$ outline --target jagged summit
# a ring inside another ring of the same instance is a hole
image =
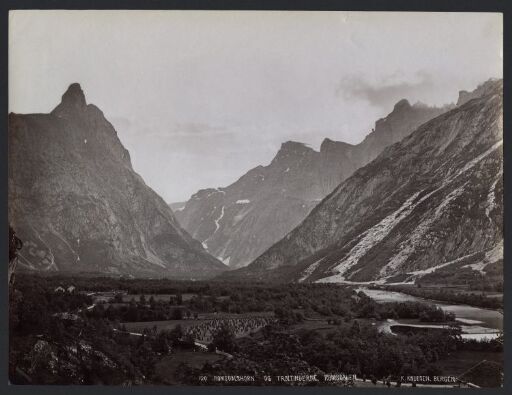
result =
[[[273,160],[272,163],[280,163],[287,162],[292,159],[297,157],[301,157],[305,156],[309,154],[313,154],[317,153],[315,150],[305,144],[305,143],[293,141],[287,141],[282,143],[280,148]]]
[[[401,110],[410,108],[411,106],[408,100],[404,98],[404,99],[399,100],[395,105],[393,109],[394,113],[396,111],[401,111]]]
[[[79,83],[72,83],[65,92],[62,96],[61,102],[52,112],[52,114],[57,115],[61,115],[64,113],[70,113],[81,112],[86,111],[87,105],[84,93]]]
[[[336,141],[332,140],[329,138],[325,138],[322,142],[320,148],[320,152],[323,153],[330,152],[336,150],[340,148],[344,148],[349,149],[355,147],[354,145],[344,142]]]
[[[313,149],[304,143],[290,140],[290,141],[283,142],[281,146],[280,151],[300,151],[298,152],[305,151],[313,151]]]
[[[469,92],[465,90],[459,91],[458,99],[456,105],[460,106],[469,101],[476,98],[492,93],[493,90],[498,89],[503,89],[503,79],[491,78],[481,84],[474,90]]]

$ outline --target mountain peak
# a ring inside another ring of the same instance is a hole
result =
[[[293,141],[290,140],[285,142],[281,144],[281,146],[280,150],[283,151],[299,151],[310,150],[312,149],[305,144],[305,143]]]
[[[461,90],[460,89],[456,106],[460,106],[473,99],[484,96],[496,90],[503,88],[503,79],[498,79],[491,78],[476,87],[477,88],[472,91]]]
[[[61,103],[71,105],[78,107],[86,107],[86,101],[85,96],[81,87],[79,83],[71,83],[65,93],[62,95],[62,99]]]
[[[409,102],[407,99],[402,99],[396,103],[394,107],[393,112],[403,110],[401,109],[406,109],[411,107],[410,103]]]
[[[332,152],[336,152],[340,150],[341,149],[349,149],[354,147],[353,145],[348,143],[337,141],[332,140],[329,138],[325,138],[322,142],[320,147],[320,151],[321,153]]]
[[[63,112],[71,112],[84,111],[87,107],[85,96],[81,87],[79,83],[71,83],[65,93],[62,95],[62,99],[60,104],[52,112],[57,115],[62,115]]]
[[[293,141],[287,141],[282,143],[280,148],[278,152],[272,161],[273,163],[286,161],[290,160],[299,156],[303,156],[310,152],[316,152],[312,148],[308,146],[304,143]]]
[[[9,119],[9,213],[15,227],[36,252],[30,263],[31,269],[46,271],[68,271],[72,272],[93,271],[113,275],[153,276],[198,279],[214,275],[226,269],[225,265],[207,253],[200,244],[181,228],[167,204],[154,192],[132,168],[128,151],[124,148],[113,126],[95,105],[87,104],[81,86],[75,82],[69,86],[50,116],[43,114],[11,115]],[[59,229],[58,238],[53,237],[44,229]],[[41,188],[32,188],[36,179],[40,182]],[[59,204],[46,204],[58,199]],[[32,207],[24,202],[36,202]],[[95,202],[88,203],[92,195]],[[43,172],[36,170],[45,167]]]

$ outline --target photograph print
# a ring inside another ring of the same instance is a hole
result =
[[[8,18],[8,159],[9,283],[8,376],[10,385],[369,387],[373,388],[501,388],[504,380],[503,281],[503,14],[490,12],[241,11],[116,10],[10,10]]]

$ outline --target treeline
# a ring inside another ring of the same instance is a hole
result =
[[[456,291],[443,288],[429,288],[419,287],[397,286],[390,286],[388,287],[379,287],[390,291],[401,292],[410,295],[422,298],[435,300],[457,304],[465,304],[477,307],[496,309],[503,309],[503,297],[489,297],[481,293]]]
[[[177,305],[176,298],[171,297],[169,301],[156,300],[151,295],[146,302],[146,297],[141,297],[139,301],[132,300],[128,302],[104,303],[100,303],[86,313],[91,317],[107,319],[111,321],[128,322],[137,322],[158,321],[171,320],[194,319],[198,319],[198,311],[192,311],[184,305]]]
[[[16,284],[10,295],[9,328],[10,345],[9,350],[9,378],[13,384],[81,384],[130,385],[160,383],[159,378],[155,376],[154,365],[175,348],[194,349],[193,339],[184,332],[179,325],[173,330],[160,332],[150,329],[145,330],[143,336],[132,336],[115,320],[86,309],[92,302],[90,297],[76,293],[63,293],[51,291],[43,284],[18,278]]]
[[[357,312],[357,317],[362,318],[374,318],[378,320],[389,319],[418,319],[423,322],[451,322],[455,321],[455,314],[450,312],[446,312],[437,306],[426,303],[412,302],[409,301],[401,302],[377,303],[363,292],[359,292],[353,304],[353,310]]]
[[[182,283],[166,280],[167,286],[163,280],[134,280],[106,279],[106,284],[97,284],[97,279],[74,283],[77,291],[90,289],[97,286],[110,290],[114,289],[117,282],[119,287],[127,280],[139,291],[140,284],[154,284],[148,287],[152,291],[159,289],[163,293],[172,293],[168,300],[156,298],[146,290],[139,293],[139,298],[132,297],[129,302],[124,302],[120,294],[116,295],[112,303],[98,304],[86,313],[93,317],[123,322],[154,321],[192,319],[203,313],[255,313],[272,312],[283,320],[290,322],[299,321],[305,318],[321,317],[343,319],[348,321],[354,318],[392,319],[418,319],[425,322],[452,322],[456,317],[451,313],[447,313],[438,307],[424,303],[410,302],[378,303],[362,292],[357,293],[352,289],[332,284],[293,284],[274,286],[259,284],[253,287],[246,284],[240,285],[197,283]],[[54,292],[55,287],[62,283],[62,279],[46,277],[42,279],[36,276],[24,276],[18,280],[18,288],[29,295],[33,295],[36,289],[41,296],[39,303],[51,304],[54,311],[73,311],[91,304],[93,299],[77,292],[71,294]],[[192,297],[184,302],[182,293],[195,293]]]
[[[247,288],[233,290],[233,293],[220,300],[214,296],[196,295],[186,301],[182,300],[181,294],[170,296],[168,301],[142,295],[137,302],[134,298],[128,302],[122,302],[121,298],[114,303],[99,304],[86,313],[97,318],[104,318],[112,321],[133,322],[191,319],[197,319],[200,313],[264,313],[273,312],[281,321],[290,323],[299,322],[307,318],[321,317],[343,319],[347,321],[353,318],[372,318],[378,320],[391,319],[418,319],[424,322],[451,322],[455,320],[455,315],[444,311],[437,306],[424,303],[412,302],[377,303],[361,291],[357,294],[353,291],[336,287],[319,288],[308,286],[302,288],[276,289],[255,291]]]
[[[73,312],[83,309],[92,304],[92,298],[83,294],[73,293],[66,293],[49,291],[44,285],[35,282],[18,279],[16,287],[10,294],[10,302],[9,317],[11,322],[10,331],[16,333],[30,333],[44,332],[48,327],[50,322],[54,320],[53,315],[58,313]]]
[[[225,294],[238,285],[222,285],[222,283],[165,279],[153,279],[137,278],[137,279],[118,277],[86,277],[75,275],[67,275],[63,274],[51,275],[31,274],[33,273],[18,273],[18,278],[20,278],[25,282],[37,283],[41,286],[52,290],[58,286],[66,286],[73,285],[80,290],[88,290],[98,292],[114,290],[120,290],[125,291],[129,294],[165,294],[190,293],[207,294],[217,296]],[[260,286],[264,287],[264,284],[252,284],[257,287]],[[242,282],[239,287],[245,287]]]

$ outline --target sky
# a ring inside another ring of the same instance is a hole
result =
[[[228,186],[252,167],[268,164],[286,140],[302,141],[316,150],[324,138],[357,144],[370,132],[376,120],[387,115],[401,98],[437,106],[457,101],[458,90],[471,90],[489,78],[502,78],[502,15],[494,13],[450,13],[235,11],[115,11],[16,10],[9,14],[9,111],[19,113],[48,113],[60,102],[61,96],[72,82],[80,83],[88,102],[97,105],[116,129],[122,142],[130,152],[134,169],[168,202],[184,201],[201,188]]]

